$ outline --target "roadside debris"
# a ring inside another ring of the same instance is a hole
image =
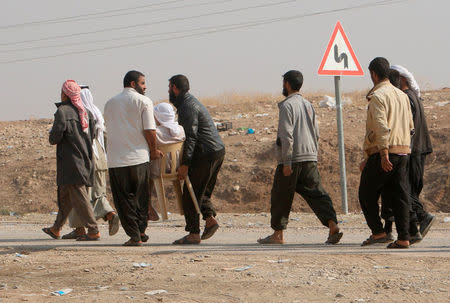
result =
[[[336,101],[333,97],[325,95],[323,99],[319,102],[319,107],[324,108],[336,108]],[[344,105],[350,104],[352,103],[350,99],[344,98],[341,99],[341,104]]]
[[[268,260],[269,263],[286,263],[290,262],[290,259],[281,259],[277,260]]]
[[[235,268],[224,268],[223,270],[229,271],[240,272],[245,271],[253,267],[248,265],[246,266]]]
[[[153,295],[162,294],[169,293],[165,290],[161,289],[157,290],[154,290],[143,293],[146,295]]]
[[[58,296],[62,296],[70,293],[74,290],[73,289],[67,288],[68,289],[64,289],[52,292],[51,295]]]
[[[145,262],[141,263],[134,263],[132,264],[134,268],[142,268],[149,267],[153,264],[144,263]]]

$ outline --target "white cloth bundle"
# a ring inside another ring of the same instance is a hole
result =
[[[170,132],[171,136],[176,137],[178,137],[184,133],[184,131],[182,127],[175,121],[175,113],[172,106],[168,103],[163,102],[159,104],[154,107],[154,115],[156,119],[160,124],[162,127],[167,128]]]

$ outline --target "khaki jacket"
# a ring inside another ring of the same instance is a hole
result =
[[[400,90],[395,87],[387,80],[385,80],[376,85],[366,96],[369,101],[367,114],[366,133],[363,147],[365,159],[378,152],[386,153],[387,152],[397,154],[410,154],[411,134],[414,128],[411,109],[408,96]]]

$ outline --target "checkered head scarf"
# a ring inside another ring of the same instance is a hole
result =
[[[72,104],[77,108],[79,115],[80,121],[82,128],[83,131],[87,133],[88,131],[88,122],[89,120],[87,112],[83,104],[80,94],[81,89],[80,88],[78,84],[73,80],[68,80],[66,81],[65,81],[62,87],[62,91],[68,96],[71,101]]]

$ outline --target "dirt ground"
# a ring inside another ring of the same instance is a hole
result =
[[[244,96],[235,95],[230,102],[229,98],[201,99],[208,107],[214,119],[233,122],[233,129],[221,133],[227,150],[225,161],[219,177],[214,195],[215,205],[220,212],[259,212],[269,210],[270,192],[275,167],[274,148],[278,115],[277,103],[279,96]],[[52,120],[42,119],[10,122],[0,122],[0,204],[0,213],[7,214],[14,212],[20,214],[31,212],[48,213],[57,210],[55,177],[56,171],[55,147],[48,144],[48,132],[52,124]],[[440,90],[423,92],[424,105],[434,151],[427,159],[425,174],[425,184],[422,196],[423,202],[429,211],[437,211],[450,212],[449,139],[450,131],[450,88]],[[365,130],[366,108],[365,92],[361,91],[345,95],[352,103],[343,107],[346,155],[349,211],[360,211],[357,195],[360,174],[358,166],[362,156],[361,149]],[[314,104],[320,124],[319,159],[318,163],[324,187],[329,193],[338,212],[341,208],[340,182],[335,110],[330,108],[320,108],[319,103],[325,94],[314,93],[304,95]],[[309,208],[301,198],[297,197],[293,210],[309,212]],[[242,128],[253,128],[256,134],[249,135]],[[171,208],[175,207],[173,195],[169,186],[169,197],[172,203]]]
[[[149,228],[150,242],[141,248],[125,248],[120,245],[128,239],[122,229],[113,237],[107,237],[107,226],[101,225],[102,239],[97,243],[83,243],[50,239],[40,229],[53,223],[57,211],[55,176],[56,170],[55,147],[48,145],[48,132],[53,121],[48,119],[0,122],[0,302],[258,302],[450,302],[450,243],[449,239],[450,187],[449,167],[450,89],[423,92],[425,110],[434,150],[427,160],[422,198],[427,209],[437,215],[437,222],[424,240],[405,251],[389,251],[382,245],[361,248],[360,244],[368,235],[368,228],[360,212],[357,194],[360,173],[358,167],[365,127],[366,105],[363,91],[346,95],[353,103],[344,107],[344,122],[350,215],[341,215],[338,151],[335,110],[318,106],[324,94],[306,94],[307,98],[314,104],[320,123],[320,142],[319,167],[325,188],[332,197],[344,235],[342,243],[336,246],[324,246],[327,230],[320,225],[304,201],[296,196],[287,236],[287,244],[283,246],[261,246],[255,243],[256,239],[269,233],[269,216],[270,190],[275,166],[274,147],[278,114],[277,97],[253,97],[248,100],[227,103],[204,99],[214,119],[233,122],[233,129],[221,133],[227,149],[226,158],[217,183],[213,201],[219,213],[221,228],[216,236],[198,246],[184,247],[169,245],[174,240],[184,235],[184,220],[178,215],[171,214],[169,221],[152,223]],[[67,288],[73,290],[63,297],[52,296],[51,292]],[[176,212],[173,194],[169,186],[170,211]],[[245,128],[253,128],[256,134],[248,135]],[[144,267],[136,267],[133,263],[144,263]],[[159,294],[150,293],[158,290],[167,291]]]
[[[150,240],[143,248],[128,248],[120,246],[127,238],[122,229],[113,237],[106,236],[107,226],[101,225],[102,239],[97,242],[82,243],[71,240],[53,240],[40,231],[41,227],[49,225],[55,216],[32,214],[17,218],[6,216],[0,217],[0,302],[231,302],[413,302],[450,302],[450,242],[448,238],[450,223],[444,220],[449,214],[440,213],[435,224],[425,239],[407,250],[395,251],[386,250],[385,244],[360,248],[360,243],[368,236],[368,229],[361,214],[340,215],[339,220],[344,236],[341,243],[335,246],[322,244],[328,232],[312,214],[293,213],[287,232],[287,245],[265,246],[256,244],[256,239],[270,232],[268,213],[248,214],[220,214],[219,219],[221,227],[214,237],[195,246],[174,246],[169,243],[183,234],[184,218],[175,214],[170,215],[170,221],[151,223],[148,229]],[[61,297],[50,294],[55,291],[68,288],[73,291]],[[150,294],[159,290],[165,293]]]

